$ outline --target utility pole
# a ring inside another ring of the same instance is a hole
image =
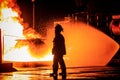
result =
[[[35,0],[32,0],[33,4],[33,30],[35,27]]]

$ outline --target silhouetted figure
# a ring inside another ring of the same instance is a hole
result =
[[[63,31],[63,29],[61,25],[59,24],[57,24],[55,28],[55,37],[53,41],[53,45],[52,54],[54,55],[53,62],[53,73],[51,75],[55,78],[53,79],[57,79],[57,74],[59,65],[58,67],[58,65],[59,63],[62,73],[59,74],[62,75],[62,79],[65,80],[66,78],[66,67],[63,57],[64,54],[65,56],[66,52],[65,45],[65,41],[63,35],[62,36],[61,31]]]

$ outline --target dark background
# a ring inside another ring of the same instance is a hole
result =
[[[120,12],[120,0],[35,0],[34,5],[35,3],[35,19],[36,23],[35,21],[36,26],[40,24],[39,23],[47,22],[47,21],[52,19],[50,18],[56,18],[60,19],[64,17],[65,16],[66,16],[71,13],[80,12],[86,11],[93,14],[99,13],[108,14],[119,14]],[[23,17],[25,22],[28,22],[31,26],[32,24],[32,16],[33,4],[32,0],[17,0],[17,2],[22,12],[21,18],[22,17]]]

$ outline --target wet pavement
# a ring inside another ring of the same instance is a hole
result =
[[[120,80],[120,71],[119,67],[110,67],[104,66],[106,67],[102,67],[98,66],[100,67],[73,67],[73,68],[71,67],[67,68],[67,75],[66,80],[98,80],[96,79],[103,80]],[[18,71],[10,72],[4,72],[0,73],[0,80],[54,80],[52,76],[51,78],[49,74],[52,73],[52,69],[50,68],[40,67],[36,67],[38,68],[19,68],[19,70]],[[59,75],[58,78],[58,80],[62,80],[62,76]],[[60,68],[58,72],[61,72]]]

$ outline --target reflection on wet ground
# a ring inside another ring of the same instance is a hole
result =
[[[119,67],[78,67],[74,68],[70,67],[71,68],[67,68],[67,75],[66,80],[94,80],[98,79],[101,80],[103,79],[108,80],[112,80],[116,79],[120,80],[120,71]],[[53,80],[52,76],[51,78],[49,74],[52,73],[52,69],[50,68],[43,68],[39,67],[37,68],[24,68],[17,70],[19,71],[11,72],[6,72],[0,73],[0,80]],[[58,76],[58,80],[62,80],[62,76]],[[60,68],[59,71],[60,73]]]

